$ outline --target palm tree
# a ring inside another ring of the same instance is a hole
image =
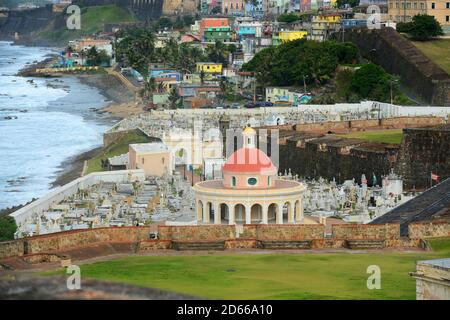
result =
[[[214,45],[208,45],[206,49],[208,57],[212,62],[218,63],[222,63],[225,65],[227,64],[227,60],[228,52],[227,48],[224,43],[220,41],[216,41]]]
[[[147,77],[146,82],[145,80],[144,86],[141,90],[140,93],[143,98],[147,100],[149,99],[151,94],[154,92],[157,87],[155,80],[153,77]]]

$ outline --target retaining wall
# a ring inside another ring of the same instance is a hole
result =
[[[425,222],[413,223],[408,225],[408,233],[410,238],[415,239],[423,239],[437,237],[450,237],[450,221],[439,221],[437,222]]]

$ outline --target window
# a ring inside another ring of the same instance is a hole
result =
[[[163,156],[162,158],[162,164],[166,163],[165,162],[165,158]]]
[[[236,181],[236,177],[233,176],[231,180],[231,183],[232,187],[236,187],[237,182]]]
[[[447,2],[446,4],[446,8],[449,9],[450,9],[450,2]],[[448,20],[447,19],[447,21],[448,21]]]
[[[435,9],[436,4],[435,3],[431,3],[431,9]]]
[[[420,4],[421,10],[424,10],[425,8],[425,4],[423,3]]]
[[[416,8],[417,10],[417,3],[415,2],[413,6],[415,10]]]
[[[248,182],[249,185],[253,185],[252,186],[257,184],[257,179],[255,178],[249,178],[247,182]]]
[[[450,22],[450,16],[446,16],[446,22]]]
[[[269,176],[268,179],[268,186],[271,186],[272,184],[272,177]]]
[[[144,158],[141,159],[142,164],[144,164]]]

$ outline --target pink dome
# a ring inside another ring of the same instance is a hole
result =
[[[273,174],[277,172],[276,168],[273,164],[270,158],[262,151],[257,148],[250,147],[245,147],[237,150],[230,156],[226,162],[223,167],[223,173],[245,173],[268,174]]]

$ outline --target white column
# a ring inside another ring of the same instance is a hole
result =
[[[277,203],[276,221],[277,224],[283,224],[283,203]]]
[[[219,203],[214,203],[214,224],[221,224],[221,207]]]
[[[203,223],[209,223],[209,212],[210,214],[209,209],[208,202],[207,202],[203,204],[203,214],[202,212],[203,218]]]
[[[202,207],[200,205],[200,201],[197,200],[196,202],[197,212],[197,221],[200,222],[202,221]]]
[[[298,207],[296,209],[296,222],[299,223],[303,223],[303,205],[302,198],[300,198],[298,203]]]
[[[231,205],[229,209],[229,225],[234,225],[235,223],[235,205]]]
[[[251,224],[251,206],[249,205],[245,205],[245,223],[247,224]]]
[[[267,204],[263,204],[262,207],[262,223],[264,224],[268,224],[268,206]]]
[[[288,205],[288,223],[291,224],[295,223],[295,219],[294,214],[293,215],[294,210],[292,202],[289,202]]]

